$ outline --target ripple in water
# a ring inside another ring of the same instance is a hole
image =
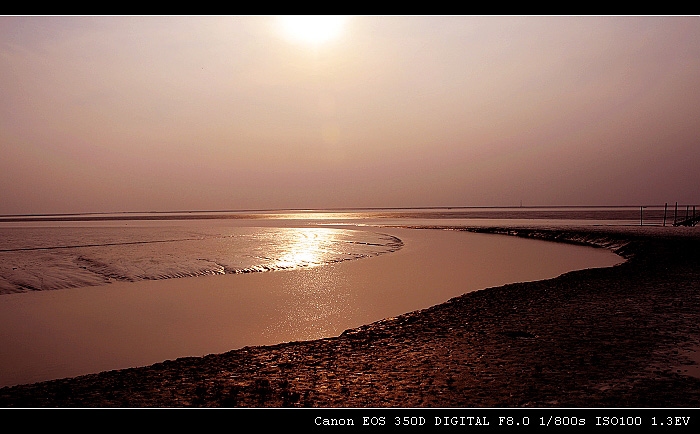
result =
[[[372,232],[325,228],[272,228],[250,227],[211,228],[149,227],[24,227],[20,228],[0,228],[0,294],[22,292],[30,290],[49,290],[76,287],[101,285],[116,281],[139,281],[222,274],[244,273],[309,267],[379,255],[400,249],[403,243],[396,237]]]

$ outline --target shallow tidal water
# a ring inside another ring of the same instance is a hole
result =
[[[437,304],[464,293],[514,282],[550,278],[575,269],[610,266],[623,262],[620,257],[606,250],[510,237],[457,231],[359,226],[280,228],[254,226],[255,222],[207,225],[198,222],[187,229],[205,237],[185,240],[176,237],[182,232],[167,225],[171,241],[156,239],[156,243],[133,244],[131,235],[114,245],[101,227],[93,231],[94,242],[87,243],[84,237],[63,244],[82,246],[60,249],[64,262],[66,251],[83,249],[82,254],[68,253],[74,258],[101,254],[120,259],[121,272],[130,279],[109,279],[61,289],[0,294],[0,387],[136,366],[141,366],[179,357],[223,352],[249,345],[262,345],[335,336],[350,328]],[[224,267],[224,272],[182,273],[182,267],[201,266],[201,258]],[[248,247],[226,257],[226,242],[236,241],[232,234],[243,234]],[[157,257],[163,260],[151,263],[154,278],[137,278],[149,260]],[[154,256],[152,248],[187,246],[181,250],[166,248],[171,256]],[[263,261],[270,272],[240,272]],[[164,235],[152,226],[143,231],[144,236]],[[232,261],[236,255],[253,261],[253,265]],[[32,248],[45,246],[46,238],[37,237]],[[275,248],[273,244],[285,244],[287,248]]]

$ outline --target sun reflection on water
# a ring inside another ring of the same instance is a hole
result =
[[[350,253],[359,246],[352,238],[352,231],[321,228],[288,228],[278,236],[284,236],[284,241],[278,239],[276,244],[284,246],[275,265],[280,268],[314,268],[314,272],[290,273],[284,275],[284,283],[279,288],[286,301],[280,308],[280,321],[267,327],[263,334],[267,336],[293,336],[297,339],[315,339],[338,333],[338,321],[351,316],[355,312],[357,303],[352,300],[351,286],[340,280],[332,265],[328,267],[317,267],[324,264],[341,261],[349,255],[357,257],[366,256]]]
[[[311,210],[306,211],[286,212],[273,212],[265,214],[265,217],[269,219],[292,220],[338,220],[359,219],[365,217],[367,217],[361,213],[353,212],[323,212]]]
[[[280,268],[312,267],[313,266],[321,265],[327,257],[330,248],[337,239],[337,233],[321,229],[311,228],[295,228],[285,231],[285,237],[287,238],[284,243],[280,243],[281,253],[280,257],[275,265]]]

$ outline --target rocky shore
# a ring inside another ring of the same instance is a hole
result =
[[[149,366],[0,389],[0,407],[581,407],[700,407],[700,370],[697,363],[700,346],[700,232],[694,228],[668,228],[644,229],[595,227],[567,230],[553,229],[475,228],[467,229],[601,246],[615,251],[628,261],[615,267],[571,272],[550,280],[512,284],[469,293],[432,307],[350,330],[335,338],[242,349],[198,358],[183,358]]]

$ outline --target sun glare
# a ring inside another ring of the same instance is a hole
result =
[[[342,16],[284,16],[279,18],[283,32],[287,38],[294,41],[312,45],[317,45],[322,44],[338,37],[342,30],[347,18]]]

